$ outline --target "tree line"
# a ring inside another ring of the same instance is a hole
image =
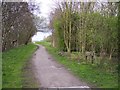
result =
[[[30,7],[29,4],[26,2],[2,2],[2,51],[9,50],[11,48],[16,47],[23,44],[27,45],[30,40],[31,42],[31,37],[35,34],[36,30],[37,30],[33,20],[34,18],[32,11],[35,8],[31,5]]]
[[[118,3],[116,2],[76,2],[73,0],[70,2],[62,2],[55,4],[57,5],[55,9],[51,12],[50,17],[50,27],[53,31],[52,33],[52,37],[51,41],[54,48],[55,47],[59,48],[60,51],[68,52],[69,53],[74,52],[78,52],[82,53],[80,57],[84,56],[84,58],[88,55],[99,56],[102,58],[107,57],[110,61],[112,58],[113,57],[117,57],[118,47]],[[102,59],[101,58],[101,63],[102,63]]]

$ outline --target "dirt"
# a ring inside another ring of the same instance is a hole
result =
[[[35,75],[35,67],[32,63],[32,59],[31,59],[27,61],[26,64],[23,69],[23,73],[22,78],[23,78],[22,81],[22,88],[39,88],[39,84],[40,85]]]
[[[42,88],[90,88],[88,84],[82,81],[76,77],[66,69],[63,67],[64,66],[60,64],[54,60],[50,54],[49,55],[44,46],[39,45],[39,47],[36,52],[35,52],[31,61],[32,63],[32,68],[33,68],[35,77],[39,84],[38,86]]]

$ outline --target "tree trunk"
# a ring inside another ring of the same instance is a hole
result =
[[[54,36],[54,32],[52,32],[52,46],[55,47],[55,43]]]
[[[114,51],[115,50],[111,49],[109,57],[109,61],[110,60],[112,59],[112,55]]]

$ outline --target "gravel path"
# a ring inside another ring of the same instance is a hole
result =
[[[47,88],[89,88],[89,86],[85,83],[81,81],[72,74],[66,69],[61,65],[56,62],[51,56],[52,55],[49,55],[44,46],[39,45],[39,46],[38,50],[34,53],[32,60],[33,66],[34,64],[35,72],[36,72],[35,75],[37,79],[40,83],[40,87]]]

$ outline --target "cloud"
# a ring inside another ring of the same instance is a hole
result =
[[[35,34],[32,38],[32,41],[40,41],[47,37],[47,36],[51,35],[50,31],[49,33],[37,32],[36,35]]]
[[[49,16],[49,14],[51,10],[51,8],[53,4],[53,0],[35,0],[35,2],[40,3],[40,7],[41,13],[40,15],[45,17],[48,18]]]

